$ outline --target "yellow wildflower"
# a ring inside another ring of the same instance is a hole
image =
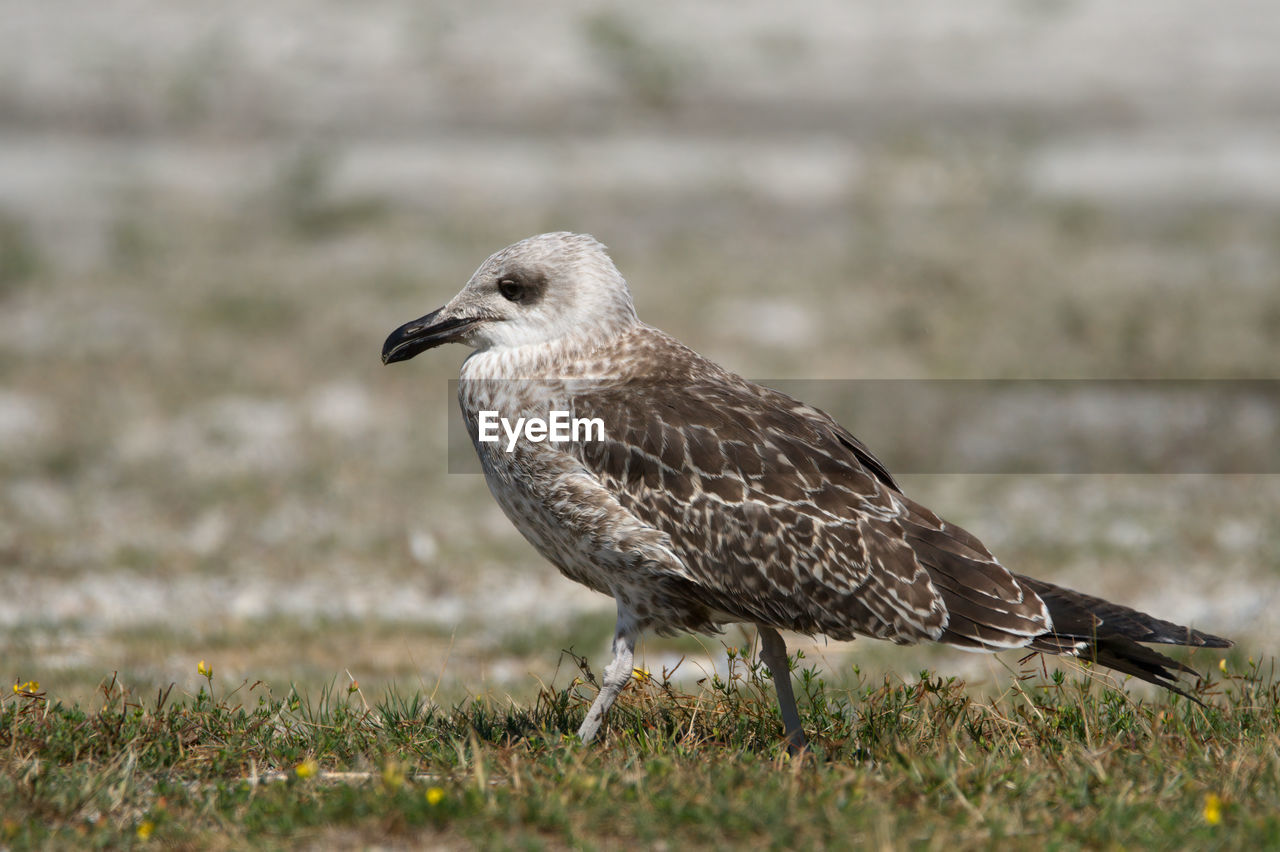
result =
[[[212,668],[206,664],[205,660],[201,660],[198,664],[197,671],[199,675],[208,679],[212,677]]]
[[[21,684],[14,683],[13,690],[15,694],[33,694],[39,691],[40,683],[32,680]]]
[[[396,761],[387,761],[382,770],[381,780],[384,787],[387,791],[394,791],[400,788],[405,781],[406,777],[405,771],[403,765]]]
[[[641,683],[644,683],[650,680],[651,676],[650,672],[645,669],[637,667],[633,667],[633,675],[636,680]]]
[[[139,824],[136,831],[136,834],[139,839],[146,842],[151,836],[154,830],[154,825],[152,821],[146,820]]]
[[[445,798],[445,791],[439,787],[428,787],[425,792],[425,799],[430,806],[436,806]]]
[[[1218,795],[1210,792],[1204,799],[1203,815],[1206,823],[1212,826],[1216,826],[1221,822],[1222,816],[1222,801]]]
[[[1225,673],[1227,670],[1227,663],[1225,658],[1221,658],[1219,662],[1219,667],[1221,671]]]
[[[318,764],[316,760],[312,759],[307,759],[296,766],[295,771],[298,778],[305,780],[314,777],[318,771]]]

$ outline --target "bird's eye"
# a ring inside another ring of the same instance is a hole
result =
[[[514,280],[509,278],[503,278],[498,283],[498,289],[501,295],[506,299],[513,302],[520,301],[523,291],[522,286]]]

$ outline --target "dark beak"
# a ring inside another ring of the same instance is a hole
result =
[[[390,334],[384,343],[382,351],[382,362],[388,364],[408,360],[422,352],[435,347],[462,339],[468,329],[480,321],[475,318],[455,318],[436,320],[442,308],[401,326]]]

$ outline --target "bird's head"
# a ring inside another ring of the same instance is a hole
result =
[[[421,352],[446,343],[461,342],[477,349],[497,349],[547,343],[564,339],[604,339],[637,322],[629,289],[601,243],[588,235],[557,232],[530,237],[493,254],[477,270],[463,289],[446,305],[393,331],[384,343],[382,357],[384,364],[407,360]]]

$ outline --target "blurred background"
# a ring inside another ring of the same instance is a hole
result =
[[[461,347],[384,370],[377,355],[388,331],[446,301],[489,253],[537,231],[590,231],[611,247],[645,318],[734,370],[759,379],[1278,379],[1280,368],[1280,6],[1259,0],[1178,3],[1068,0],[772,3],[508,4],[489,2],[35,2],[0,0],[4,47],[0,52],[0,678],[37,681],[55,698],[84,700],[112,673],[144,696],[172,682],[192,692],[205,659],[221,688],[262,679],[274,692],[358,681],[371,699],[391,685],[449,700],[476,693],[531,698],[541,682],[573,677],[559,650],[572,647],[603,665],[612,602],[557,576],[500,515],[480,476],[447,473],[446,435]],[[1273,475],[923,474],[906,477],[908,493],[979,535],[1013,568],[1239,639],[1238,657],[1270,657],[1280,630],[1280,477]],[[909,675],[923,664],[1001,689],[1009,661],[865,642],[809,645],[810,659],[842,678],[854,663]],[[643,664],[697,677],[724,658],[721,638],[645,640]],[[1023,440],[1023,420],[992,421],[991,440]]]

